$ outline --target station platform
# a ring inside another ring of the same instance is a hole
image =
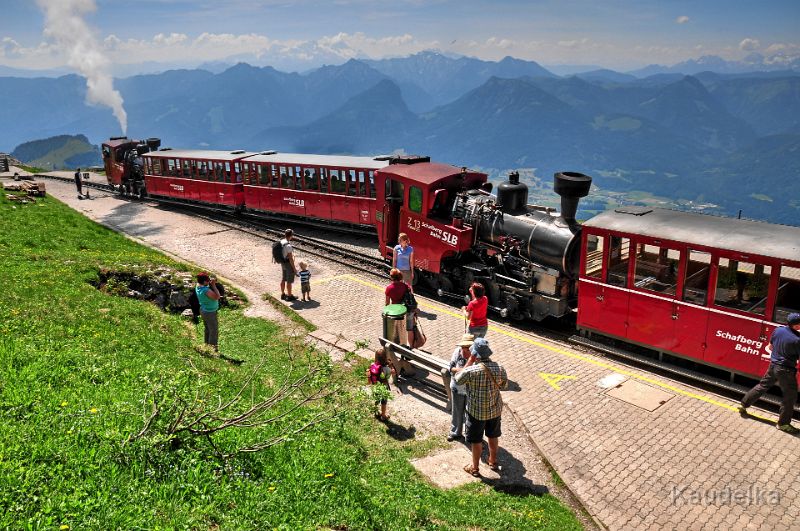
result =
[[[491,321],[487,336],[496,360],[506,367],[511,385],[502,398],[533,443],[595,520],[609,529],[752,529],[787,530],[800,528],[800,439],[774,429],[775,414],[750,408],[759,418],[742,419],[736,411],[737,402],[613,361],[582,348],[556,342]],[[229,231],[197,230],[180,214],[121,200],[106,193],[89,202],[76,199],[73,187],[48,183],[48,192],[88,216],[176,256],[211,269],[254,292],[279,296],[280,266],[266,260],[248,259],[256,244],[264,247],[262,256],[269,256],[268,243]],[[357,274],[313,258],[312,303],[293,302],[289,305],[309,321],[357,345],[363,341],[378,347],[385,282],[368,275]],[[465,329],[460,310],[420,296],[421,324],[429,340],[423,349],[447,360]],[[209,254],[201,257],[187,241],[201,239]]]

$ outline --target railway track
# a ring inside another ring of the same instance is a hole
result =
[[[390,265],[374,252],[366,253],[358,250],[361,246],[351,244],[354,237],[363,239],[364,247],[375,244],[375,234],[343,227],[332,228],[326,225],[311,223],[301,223],[277,217],[265,219],[220,208],[159,199],[157,203],[167,205],[214,223],[272,242],[282,238],[285,228],[292,228],[297,233],[301,227],[310,227],[327,232],[325,239],[309,236],[295,236],[292,243],[297,249],[314,256],[344,264],[358,271],[370,274],[385,280]],[[565,330],[563,324],[548,325],[546,321],[535,325],[518,323],[512,320],[494,316],[500,321],[531,337],[542,336],[564,346],[583,348],[590,352],[652,372],[666,376],[730,399],[740,399],[750,387],[696,369],[684,367],[647,355],[574,334],[574,330]],[[83,186],[109,192],[117,193],[113,186],[103,183],[84,181]],[[761,399],[775,411],[780,404],[780,397],[768,394]],[[72,183],[73,178],[39,174],[35,178],[43,178]],[[436,298],[438,302],[455,308],[460,307],[438,297],[435,293],[427,293],[432,298]],[[330,242],[331,238],[341,238],[343,231],[351,242]],[[795,408],[795,417],[800,419],[800,402]],[[279,229],[273,223],[280,223]]]

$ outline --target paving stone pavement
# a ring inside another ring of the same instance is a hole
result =
[[[493,322],[487,336],[499,362],[506,366],[512,385],[502,396],[516,418],[523,424],[533,442],[593,517],[610,529],[770,529],[800,529],[800,439],[780,432],[766,422],[738,417],[734,401],[594,355],[588,351],[560,344]],[[71,196],[71,188],[48,183],[48,191],[89,216],[139,238],[146,242],[247,285],[249,290],[278,294],[279,268],[273,264],[190,254],[187,239],[195,238],[182,214],[161,212],[163,226],[155,227],[148,217],[147,207],[110,197],[81,202]],[[382,280],[348,272],[339,265],[314,259],[313,303],[294,302],[289,305],[316,325],[353,343],[364,340],[374,347],[381,332],[380,312],[384,301]],[[429,339],[424,349],[446,359],[463,332],[463,319],[457,309],[420,297],[423,327]],[[630,381],[673,395],[652,412],[608,394],[608,376],[615,374],[623,392]],[[223,240],[226,256],[242,257],[255,245],[268,246],[226,231],[224,237],[210,230],[204,236],[210,249]],[[762,412],[763,417],[774,420],[774,415]]]

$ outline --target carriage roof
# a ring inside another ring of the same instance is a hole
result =
[[[800,262],[800,227],[697,213],[655,208],[625,207],[601,213],[584,223],[584,227],[595,227],[619,232],[684,242],[690,245],[694,245],[755,254],[775,258]]]

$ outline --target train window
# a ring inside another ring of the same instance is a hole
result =
[[[711,257],[710,253],[702,251],[689,250],[688,258],[684,275],[683,301],[689,302],[701,305],[707,305],[707,300],[708,286],[710,273]]]
[[[368,197],[367,189],[367,185],[365,175],[365,173],[362,169],[357,172],[359,192],[358,195],[362,197]]]
[[[173,176],[176,174],[175,165],[175,161],[172,159],[167,159],[167,175]]]
[[[344,170],[343,172],[346,178],[347,182],[347,195],[352,196],[356,196],[358,193],[355,171],[353,170]]]
[[[222,165],[218,162],[214,162],[216,163],[213,163],[214,172],[213,176],[213,180],[217,182],[222,182],[224,178],[224,174]]]
[[[283,188],[291,188],[293,183],[293,179],[289,172],[293,169],[285,166],[279,166],[280,178],[280,186]]]
[[[327,168],[319,168],[320,189],[321,193],[328,193],[329,189],[328,188],[328,172]]]
[[[262,186],[270,186],[270,166],[265,164],[263,165],[258,165],[259,179],[259,184]]]
[[[292,169],[295,176],[295,184],[294,188],[297,190],[301,190],[303,187],[303,174],[301,166],[296,166]]]
[[[727,259],[720,257],[719,262],[715,299],[715,305],[741,310],[760,315],[764,315],[766,310],[766,301],[771,270],[771,266]]]
[[[278,166],[272,165],[270,167],[271,181],[271,185],[269,186],[275,187],[279,187],[279,170]]]
[[[231,163],[226,161],[224,166],[225,170],[225,182],[228,183],[232,182],[231,177]]]
[[[304,189],[309,191],[313,191],[315,192],[319,190],[319,180],[317,174],[317,170],[313,168],[308,169],[304,170]]]
[[[783,265],[780,269],[780,274],[774,316],[774,321],[782,324],[786,322],[789,314],[795,312],[800,312],[800,268],[787,266]]]
[[[234,172],[234,182],[239,183],[243,182],[242,181],[242,174],[240,164],[239,162],[234,162],[233,166]]]
[[[208,168],[208,164],[205,160],[200,162],[199,173],[199,178],[203,180],[208,180],[208,172],[209,174]]]
[[[586,251],[586,259],[584,265],[584,274],[589,277],[601,280],[602,276],[602,264],[605,236],[588,234],[587,236]]]
[[[346,187],[344,171],[341,171],[337,169],[330,169],[330,192],[337,194],[344,194]]]
[[[422,191],[419,187],[415,186],[410,186],[409,191],[409,201],[408,205],[410,210],[417,213],[421,213],[422,209],[423,196]]]
[[[628,267],[630,260],[630,240],[627,238],[612,236],[610,239],[609,262],[607,283],[611,285],[627,287],[627,280]]]
[[[376,197],[376,195],[375,176],[373,171],[369,171],[368,173],[369,181],[369,196],[367,197],[374,198]]]
[[[680,256],[679,251],[655,245],[638,243],[636,247],[634,274],[634,285],[639,288],[657,292],[667,295],[676,295],[677,273]]]

